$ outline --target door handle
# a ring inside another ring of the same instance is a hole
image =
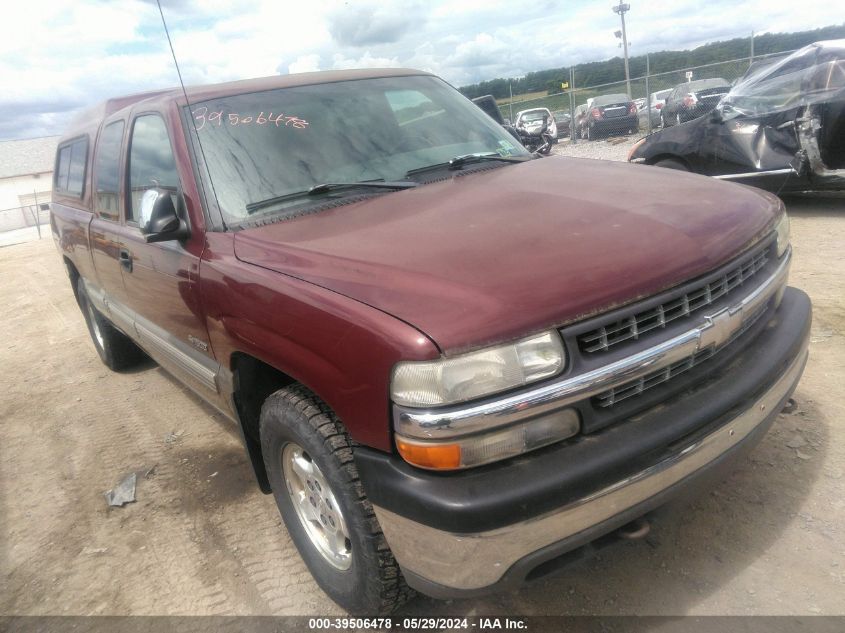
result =
[[[131,273],[133,269],[133,261],[131,253],[125,249],[119,249],[119,261],[122,268]]]

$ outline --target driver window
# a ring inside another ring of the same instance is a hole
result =
[[[163,119],[157,114],[138,116],[134,121],[130,146],[129,167],[129,198],[126,208],[126,221],[137,223],[140,216],[141,202],[145,192],[153,188],[165,189],[171,193],[175,208],[177,204],[176,196],[179,184],[178,174],[167,130]]]
[[[94,173],[94,211],[102,218],[118,222],[119,210],[119,161],[124,129],[124,121],[118,121],[108,125],[104,128],[98,141]]]

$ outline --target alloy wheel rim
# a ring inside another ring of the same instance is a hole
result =
[[[300,446],[294,443],[287,443],[282,450],[281,458],[286,488],[297,516],[312,544],[327,562],[337,569],[346,570],[350,568],[352,561],[351,543],[347,524],[333,492],[320,469],[307,452]]]

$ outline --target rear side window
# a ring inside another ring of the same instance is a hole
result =
[[[152,188],[158,188],[170,191],[176,207],[176,198],[179,182],[178,174],[166,126],[162,118],[157,115],[142,115],[135,120],[132,131],[129,164],[129,199],[126,211],[126,220],[136,222],[139,216],[141,200],[145,191]]]
[[[105,127],[98,142],[94,171],[94,189],[95,193],[94,202],[94,210],[102,218],[117,221],[119,216],[119,165],[120,151],[124,127],[124,121],[117,121]]]
[[[58,149],[56,174],[55,179],[55,191],[79,197],[83,194],[87,153],[87,138],[83,138],[62,146]]]

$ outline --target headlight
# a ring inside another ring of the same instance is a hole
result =
[[[777,236],[776,244],[777,252],[777,257],[781,257],[789,245],[790,241],[790,223],[787,213],[784,211],[780,219],[777,223],[775,229]]]
[[[554,330],[513,343],[485,349],[449,358],[443,358],[433,361],[399,362],[394,369],[391,384],[391,395],[394,402],[401,405],[413,407],[427,407],[458,403],[528,384],[558,374],[565,365],[565,354],[559,335]]]

